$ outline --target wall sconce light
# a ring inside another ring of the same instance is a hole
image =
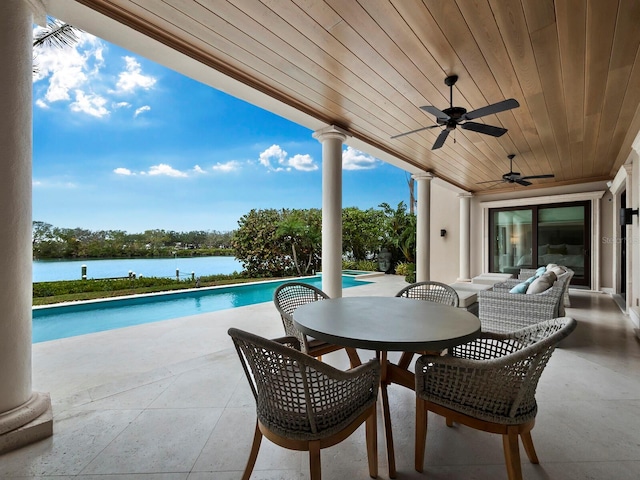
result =
[[[632,224],[632,219],[633,215],[637,215],[639,214],[639,210],[638,209],[626,208],[621,208],[620,211],[620,224],[621,226],[630,225]]]
[[[441,237],[445,237],[446,235],[446,231],[445,229],[441,229],[440,231],[440,235]]]

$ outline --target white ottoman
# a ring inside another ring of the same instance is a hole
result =
[[[473,278],[472,281],[473,284],[479,284],[492,285],[503,282],[514,277],[512,274],[504,273],[485,273],[480,275]]]
[[[478,292],[479,291],[489,290],[493,287],[491,285],[480,283],[461,282],[457,282],[449,285],[457,291],[461,290]]]
[[[458,293],[459,303],[458,307],[463,308],[476,315],[478,315],[478,311],[477,292],[472,290],[456,290],[457,295]]]

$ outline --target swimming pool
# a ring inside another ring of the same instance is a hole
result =
[[[152,322],[245,306],[263,302],[272,301],[275,289],[281,284],[291,280],[282,280],[194,290],[184,292],[166,293],[45,307],[37,307],[33,309],[33,319],[32,342],[36,343]],[[342,275],[343,289],[371,283]],[[321,288],[321,276],[296,279]]]

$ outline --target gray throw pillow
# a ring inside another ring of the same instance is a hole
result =
[[[552,286],[556,280],[556,276],[553,271],[549,271],[539,277],[531,283],[526,292],[526,294],[538,294],[544,292]]]

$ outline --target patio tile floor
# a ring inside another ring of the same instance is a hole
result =
[[[232,325],[268,337],[282,336],[282,324],[272,303],[262,304],[38,344],[33,347],[33,390],[50,392],[54,406],[54,437],[0,456],[0,479],[77,480],[228,480],[240,478],[250,447],[255,419],[254,402],[226,330]],[[529,465],[523,452],[523,471],[525,479],[638,479],[640,460],[640,346],[629,321],[608,295],[572,291],[572,307],[566,311],[580,322],[575,332],[558,347],[541,379],[538,390],[539,414],[532,434],[541,464]],[[397,385],[389,387],[399,479],[507,479],[500,437],[462,427],[446,428],[443,418],[430,417],[424,475],[413,470],[414,393]],[[343,443],[322,451],[323,479],[369,478],[362,427]],[[287,451],[264,439],[252,480],[296,480],[308,478],[307,453]],[[388,275],[375,278],[375,283],[345,290],[344,295],[393,295],[405,284],[402,278]],[[379,423],[379,478],[388,479],[382,419]],[[344,351],[324,356],[325,361],[346,369],[348,362]],[[370,358],[374,353],[362,351],[362,359]]]

